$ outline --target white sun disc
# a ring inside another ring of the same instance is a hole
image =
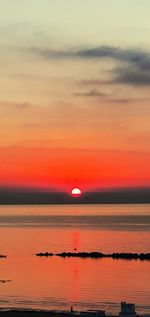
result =
[[[74,188],[72,191],[72,195],[76,196],[74,195],[78,196],[81,195],[81,190],[78,188]]]

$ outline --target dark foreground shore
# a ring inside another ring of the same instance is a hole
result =
[[[52,310],[48,311],[42,310],[34,310],[30,309],[26,310],[17,309],[3,310],[0,311],[0,317],[35,317],[48,317],[46,316],[53,317],[110,317],[105,311],[106,310],[86,310],[78,312],[73,310],[73,307],[71,307],[70,311],[62,311]],[[121,302],[121,307],[120,311],[118,315],[111,315],[111,317],[148,317],[150,316],[150,314],[142,315],[137,314],[135,304],[125,303],[127,302]]]
[[[47,311],[29,310],[10,310],[6,311],[2,310],[4,311],[0,311],[0,317],[49,317],[72,317],[70,316],[79,317],[119,317],[119,315],[112,315],[110,316],[105,314],[101,316],[101,313],[99,316],[99,313],[95,311],[95,313],[93,314],[89,313],[89,311],[85,312],[80,312],[82,313],[77,312],[53,311]],[[148,314],[144,315],[139,315],[135,313],[136,314],[134,314],[130,316],[137,317],[149,317],[150,315]],[[127,317],[131,314],[127,315],[129,314],[126,315]],[[96,314],[98,313],[98,315]]]
[[[0,311],[0,317],[35,317],[48,317],[46,316],[53,317],[69,317],[74,314],[67,312],[48,311],[44,311],[28,310],[10,310],[8,311]]]

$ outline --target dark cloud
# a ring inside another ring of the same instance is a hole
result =
[[[114,71],[114,72],[116,75],[110,83],[125,84],[130,84],[136,86],[149,86],[150,84],[150,71],[148,70],[143,70],[143,71],[137,67],[138,68],[134,67],[117,67]]]
[[[147,69],[147,64],[150,70],[150,56],[149,52],[138,50],[140,49],[124,49],[115,47],[107,46],[99,46],[99,47],[83,49],[71,50],[60,50],[46,49],[48,48],[43,49],[36,47],[30,47],[28,50],[32,53],[34,53],[40,56],[44,57],[48,59],[55,58],[81,58],[94,59],[107,58],[124,61],[133,62],[139,64],[146,69]]]
[[[30,46],[29,51],[47,59],[58,58],[76,58],[99,59],[104,58],[108,59],[109,58],[117,61],[121,61],[135,64],[136,65],[143,70],[150,70],[150,52],[132,48],[126,49],[108,46],[99,46],[99,47],[83,49],[73,50],[61,50],[43,49],[36,47],[31,47]]]
[[[112,74],[113,77],[111,81],[105,82],[105,84],[113,83],[126,84],[138,86],[146,86],[150,85],[150,52],[145,50],[141,50],[137,48],[128,48],[126,49],[117,47],[107,46],[99,46],[99,47],[71,50],[61,50],[43,49],[35,47],[30,47],[28,52],[36,54],[47,60],[52,59],[88,59],[95,60],[108,59],[113,60],[117,63],[114,67]]]

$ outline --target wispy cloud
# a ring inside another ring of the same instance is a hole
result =
[[[108,46],[97,46],[99,47],[81,49],[55,50],[47,48],[30,47],[28,50],[29,53],[35,54],[47,60],[54,59],[84,59],[97,60],[106,59],[113,60],[118,64],[115,64],[112,73],[112,80],[108,81],[107,84],[112,83],[126,84],[138,86],[146,86],[150,85],[150,73],[149,75],[150,67],[150,51],[142,50],[138,48],[123,48]]]
[[[74,93],[74,96],[81,97],[90,97],[88,98],[92,97],[96,97],[100,98],[98,97],[102,98],[101,97],[103,98],[107,96],[105,93],[100,92],[97,90],[88,90],[90,91],[82,92],[78,92]]]
[[[123,98],[117,97],[119,98],[113,97],[113,95],[112,94],[108,94],[101,92],[97,90],[91,90],[87,91],[74,93],[74,96],[79,97],[91,98],[95,98],[99,100],[97,101],[106,101],[110,103],[129,103],[135,101],[139,101],[139,99],[127,98],[125,98],[121,97]]]
[[[15,108],[19,110],[22,110],[27,109],[33,107],[33,104],[32,104],[28,102],[18,102],[0,101],[0,105],[2,108],[2,106],[4,107]]]
[[[108,83],[104,80],[92,78],[89,79],[83,79],[79,81],[80,84],[86,87],[91,86],[98,86]]]

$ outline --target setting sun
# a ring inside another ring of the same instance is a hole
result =
[[[81,191],[79,188],[74,188],[72,191],[72,195],[75,196],[80,196],[82,192]]]

